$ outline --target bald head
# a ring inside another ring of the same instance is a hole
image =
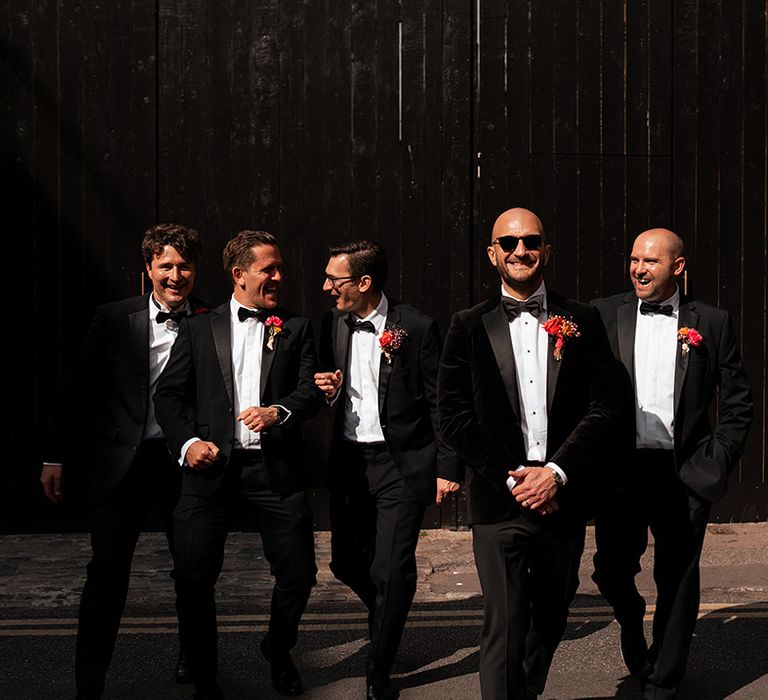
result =
[[[663,250],[673,258],[685,257],[685,248],[682,239],[676,234],[670,230],[663,228],[654,228],[641,233],[635,240],[635,245],[645,245],[649,244],[658,246],[660,250]]]
[[[630,259],[630,275],[637,297],[647,301],[660,303],[673,296],[677,287],[677,283],[685,268],[684,245],[682,239],[669,229],[655,228],[643,232],[635,239]]]
[[[544,269],[548,263],[552,247],[544,241],[544,232],[540,219],[532,212],[523,208],[514,208],[506,211],[498,217],[493,227],[491,242],[487,249],[490,262],[496,269],[507,292],[517,299],[525,299],[537,290],[542,281]]]
[[[503,235],[521,235],[538,233],[544,236],[544,228],[539,218],[534,213],[527,209],[518,207],[510,209],[502,213],[495,222],[492,230],[491,239],[492,241]]]

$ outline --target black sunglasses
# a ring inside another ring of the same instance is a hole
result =
[[[507,252],[512,252],[517,249],[518,244],[521,240],[527,250],[538,250],[541,246],[543,242],[543,236],[540,234],[531,234],[522,236],[505,235],[497,238],[493,241],[493,244],[498,244],[502,251]]]

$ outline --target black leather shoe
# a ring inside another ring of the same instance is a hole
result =
[[[621,626],[620,642],[622,655],[627,668],[632,675],[640,678],[646,677],[649,669],[648,658],[648,648],[643,629],[642,621],[638,624],[625,624]]]
[[[299,672],[288,652],[278,654],[274,653],[270,642],[269,633],[260,642],[260,650],[265,659],[270,663],[272,686],[275,691],[281,695],[296,696],[303,694],[304,690]]]
[[[214,682],[201,685],[196,684],[193,700],[224,700],[224,696],[218,684],[214,680]]]
[[[393,687],[388,679],[384,680],[376,680],[367,683],[366,692],[366,700],[396,700],[399,696],[399,692]]]
[[[177,684],[185,685],[193,683],[193,678],[186,654],[183,650],[180,650],[175,671],[174,677]]]

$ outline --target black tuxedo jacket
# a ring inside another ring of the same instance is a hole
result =
[[[681,298],[677,327],[695,328],[703,337],[702,345],[689,351],[686,355],[678,351],[675,373],[674,400],[674,450],[676,465],[681,480],[698,495],[708,501],[715,501],[726,493],[728,475],[739,459],[752,417],[753,401],[748,380],[744,372],[731,319],[726,311],[696,300]],[[631,398],[623,430],[624,446],[630,449],[635,447],[635,390],[634,349],[637,312],[637,297],[631,292],[591,302],[603,319],[614,356],[621,361],[623,389]],[[713,431],[709,417],[709,406],[719,386],[718,423]]]
[[[226,302],[208,314],[183,321],[166,368],[161,376],[155,398],[158,420],[166,435],[174,458],[178,459],[183,446],[192,436],[213,442],[222,452],[214,467],[203,471],[184,469],[182,493],[211,497],[228,481],[238,478],[227,469],[233,447],[235,418],[232,361],[230,303]],[[275,336],[273,350],[267,346],[268,332],[264,334],[261,365],[261,406],[280,404],[292,413],[286,421],[261,434],[261,448],[271,490],[286,495],[302,490],[306,485],[307,461],[303,448],[301,423],[318,411],[324,399],[314,384],[316,362],[311,325],[307,319],[277,307],[273,313],[284,321],[283,332]]]
[[[520,511],[507,486],[508,471],[526,462],[515,363],[508,321],[498,295],[472,308],[454,314],[441,359],[438,386],[440,419],[443,435],[469,467],[467,480],[470,523],[492,523],[511,518]],[[554,359],[554,338],[550,343],[547,372],[548,431],[546,457],[560,466],[568,477],[568,483],[558,491],[559,510],[541,522],[565,523],[586,518],[590,510],[590,486],[596,477],[597,458],[608,434],[618,425],[621,414],[619,398],[614,391],[617,373],[603,328],[595,311],[587,306],[547,291],[548,316],[561,315],[576,322],[581,337],[566,340],[562,360]]]
[[[84,479],[88,495],[95,500],[103,500],[111,494],[124,477],[136,454],[144,433],[149,398],[149,293],[99,306],[84,338],[75,368],[65,379],[60,399],[63,409],[58,415],[66,418],[49,427],[44,456],[47,461],[64,463],[68,480],[75,476],[69,467],[74,467]],[[208,311],[199,301],[189,299],[193,315]],[[80,469],[81,465],[87,467],[84,474]]]
[[[389,299],[386,327],[397,326],[408,332],[403,345],[393,356],[391,365],[381,354],[379,369],[378,398],[380,422],[387,446],[403,477],[423,504],[434,502],[437,476],[459,481],[460,467],[457,455],[444,444],[440,436],[437,409],[437,373],[441,344],[436,321],[410,306]],[[329,460],[329,482],[333,483],[335,471],[341,466],[337,451],[342,435],[350,341],[350,332],[345,320],[347,314],[332,310],[323,319],[320,346],[321,365],[325,371],[343,370],[344,380],[338,400],[334,402],[333,433]]]

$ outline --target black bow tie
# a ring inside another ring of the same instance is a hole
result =
[[[354,319],[350,314],[345,318],[345,322],[352,333],[359,331],[364,331],[373,333],[377,333],[374,324],[370,321],[361,321]]]
[[[254,318],[262,322],[265,322],[269,314],[267,310],[263,309],[248,309],[242,306],[238,308],[238,317],[241,323],[242,322],[249,318]]]
[[[524,310],[538,318],[543,311],[542,300],[540,296],[536,296],[523,301],[519,301],[505,296],[502,300],[503,307],[509,321],[514,321]]]
[[[156,318],[156,323],[163,323],[168,320],[172,320],[178,324],[183,317],[184,319],[187,315],[186,311],[182,310],[182,311],[171,312],[161,311],[158,312]]]
[[[640,313],[643,315],[648,315],[659,314],[672,317],[674,311],[673,306],[668,304],[664,305],[661,305],[657,303],[642,301],[640,307]]]

